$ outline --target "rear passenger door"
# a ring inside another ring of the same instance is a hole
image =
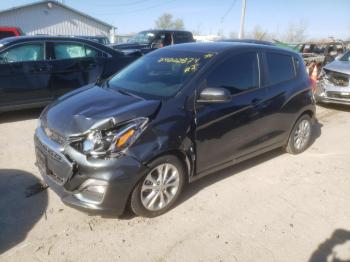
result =
[[[197,172],[204,172],[226,163],[230,163],[234,159],[252,152],[262,147],[264,140],[263,115],[265,95],[265,90],[260,87],[260,81],[258,53],[254,51],[236,54],[225,58],[210,72],[206,78],[206,86],[211,87],[218,87],[225,88],[230,91],[232,98],[231,102],[223,103],[196,104],[196,140]]]
[[[104,66],[104,60],[102,51],[83,43],[73,42],[51,42],[50,45],[51,60],[52,66],[52,77],[50,86],[54,97],[58,97],[72,90],[96,81],[102,74]]]
[[[263,86],[266,88],[267,101],[266,99],[266,115],[265,120],[266,124],[265,126],[269,145],[277,144],[283,142],[289,134],[292,119],[294,119],[295,111],[299,110],[298,105],[293,102],[296,89],[296,81],[295,83],[296,74],[295,65],[293,57],[286,53],[272,50],[263,52],[264,68]]]

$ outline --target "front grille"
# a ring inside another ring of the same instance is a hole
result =
[[[336,86],[343,87],[348,87],[349,85],[349,80],[350,76],[346,74],[341,73],[328,70],[324,70],[326,71],[326,79],[331,83]]]

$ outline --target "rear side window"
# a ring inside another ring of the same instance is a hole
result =
[[[233,95],[251,89],[259,87],[259,72],[258,65],[257,54],[252,52],[253,53],[248,53],[236,55],[226,60],[220,65],[208,76],[207,81],[207,85],[211,87],[220,87],[228,89]]]
[[[269,74],[268,84],[272,85],[276,84],[293,79],[295,76],[295,71],[293,63],[293,59],[291,56],[282,54],[272,53],[266,53],[266,57],[268,70]]]
[[[85,44],[73,43],[55,43],[54,46],[54,51],[55,59],[70,59],[88,57],[98,57],[102,56],[102,52],[99,51],[95,49],[84,45]]]

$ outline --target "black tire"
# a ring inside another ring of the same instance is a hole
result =
[[[186,176],[185,169],[181,161],[176,157],[172,155],[166,155],[160,157],[153,161],[148,165],[150,170],[139,182],[136,186],[131,194],[130,203],[130,208],[132,212],[139,216],[146,217],[155,217],[165,213],[172,208],[175,202],[176,202],[182,191],[185,183]],[[163,207],[158,210],[150,210],[146,208],[142,202],[141,198],[142,191],[141,193],[142,188],[147,176],[157,167],[163,164],[171,164],[177,169],[178,173],[178,188],[172,199]]]
[[[306,150],[310,145],[311,140],[312,136],[312,121],[310,116],[306,114],[304,114],[298,119],[293,128],[291,132],[289,137],[288,142],[285,148],[286,152],[287,152],[294,155],[299,154]],[[303,121],[307,121],[309,125],[310,129],[309,134],[305,142],[299,148],[296,146],[295,137],[297,132],[300,127],[299,126]]]

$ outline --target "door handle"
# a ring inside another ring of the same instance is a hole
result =
[[[33,73],[45,73],[50,71],[50,68],[48,67],[34,67],[30,69],[30,72]]]

